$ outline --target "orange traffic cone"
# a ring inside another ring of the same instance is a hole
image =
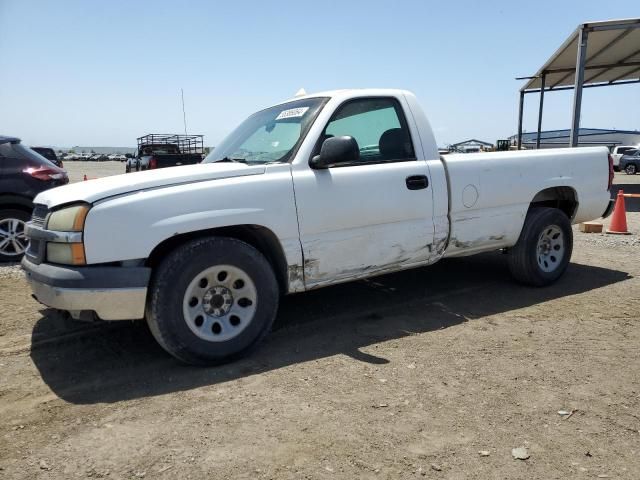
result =
[[[619,190],[617,196],[616,202],[614,208],[609,229],[606,230],[606,233],[611,234],[630,234],[627,228],[626,215],[624,196],[623,190]]]

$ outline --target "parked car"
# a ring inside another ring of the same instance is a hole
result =
[[[625,146],[616,146],[611,149],[611,153],[613,161],[614,170],[618,171],[621,170],[620,165],[620,161],[623,155],[627,154],[630,151],[638,149],[638,145],[634,146],[627,145]]]
[[[25,223],[29,220],[33,207],[33,198],[39,193],[45,190],[68,183],[67,173],[30,148],[23,146],[18,138],[5,136],[0,136],[0,261],[16,261],[21,257],[27,247],[27,240],[25,236]]]
[[[175,166],[190,165],[202,162],[204,149],[202,135],[179,135],[149,134],[137,139],[138,147],[134,159],[129,159],[125,168],[125,172],[141,171]]]
[[[161,347],[184,362],[202,364],[225,362],[247,353],[266,336],[277,314],[279,296],[434,263],[440,259],[505,249],[510,272],[518,282],[538,287],[552,284],[566,271],[574,245],[571,224],[609,215],[613,206],[609,192],[614,176],[607,147],[569,148],[440,156],[428,121],[414,95],[404,90],[340,90],[301,97],[262,110],[248,118],[210,153],[202,164],[139,173],[134,182],[127,176],[113,176],[41,193],[36,199],[38,211],[26,229],[32,243],[22,263],[36,298],[43,304],[69,312],[75,318],[112,320],[145,318]]]
[[[63,168],[63,162],[57,156],[55,152],[52,148],[42,147],[32,147],[30,148],[51,162],[58,167]]]
[[[125,171],[125,173],[135,172],[136,171],[140,171],[140,169],[139,165],[140,161],[138,157],[132,155],[132,156],[126,158]]]
[[[634,150],[627,150],[625,154],[621,158],[619,164],[620,170],[625,171],[629,175],[635,175],[640,169],[640,149],[636,149]]]

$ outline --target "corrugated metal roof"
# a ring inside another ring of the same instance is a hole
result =
[[[603,83],[612,83],[633,80],[640,80],[640,18],[591,22],[580,25],[542,67],[537,72],[535,78],[530,79],[521,90],[541,89],[541,74],[546,73],[545,89],[570,86],[574,86],[579,34],[584,27],[588,32],[584,81],[584,85]]]
[[[465,145],[478,145],[493,146],[493,144],[492,143],[476,139],[471,139],[449,145],[452,147],[455,147]]]
[[[596,136],[618,135],[622,134],[627,135],[634,135],[640,137],[640,131],[621,130],[609,129],[587,128],[583,127],[579,129],[579,134],[580,138]],[[565,143],[567,138],[569,138],[571,131],[570,129],[562,129],[558,130],[549,130],[540,132],[540,139],[549,141],[561,139]],[[538,132],[534,131],[532,132],[523,132],[522,136],[523,142],[535,141]],[[517,134],[510,137],[512,139],[517,139]],[[580,142],[583,143],[584,139]]]

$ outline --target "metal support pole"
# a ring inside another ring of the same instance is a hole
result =
[[[519,108],[518,126],[517,145],[517,149],[521,151],[522,143],[522,132],[523,112],[523,108],[525,91],[520,91]]]
[[[579,32],[576,64],[573,105],[572,122],[570,141],[570,147],[578,147],[580,117],[583,87],[587,48],[588,36],[588,30],[583,26]]]
[[[540,148],[541,131],[542,123],[543,111],[544,97],[546,74],[544,71],[541,76],[541,86],[539,104],[539,110],[537,131],[536,144],[536,149]]]

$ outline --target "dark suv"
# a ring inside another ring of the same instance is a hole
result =
[[[24,233],[25,222],[29,220],[33,207],[32,201],[37,194],[45,190],[66,184],[69,180],[65,171],[53,164],[48,160],[31,149],[22,145],[19,138],[0,136],[0,261],[17,261],[25,251],[27,243]]]
[[[54,149],[46,147],[31,147],[32,150],[44,157],[52,163],[58,167],[63,168],[63,163],[57,156]]]

